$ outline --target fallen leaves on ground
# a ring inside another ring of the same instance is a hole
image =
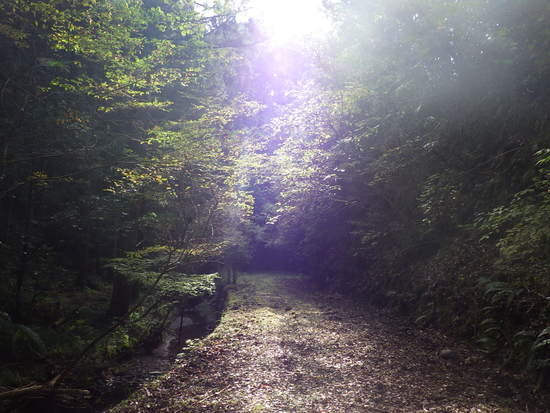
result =
[[[311,293],[303,279],[296,276],[263,274],[242,276],[236,288],[231,289],[227,309],[218,328],[197,347],[191,349],[175,362],[174,369],[156,381],[147,385],[130,399],[113,409],[112,413],[163,412],[248,412],[252,413],[301,412],[329,413],[372,412],[546,412],[544,401],[532,394],[517,377],[501,371],[473,349],[464,344],[455,343],[433,330],[421,329],[405,321],[373,309],[369,311],[338,295]],[[453,358],[442,358],[439,352],[451,346]]]

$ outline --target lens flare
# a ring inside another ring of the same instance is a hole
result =
[[[252,19],[258,27],[261,33],[265,35],[270,41],[276,44],[285,44],[302,40],[305,38],[319,38],[326,34],[329,29],[329,21],[322,7],[322,0],[250,0],[246,3],[248,8],[243,17],[247,19]]]

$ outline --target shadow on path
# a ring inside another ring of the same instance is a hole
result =
[[[401,320],[355,307],[353,303],[337,295],[317,294],[309,292],[303,279],[286,275],[248,275],[241,278],[237,287],[231,292],[228,307],[219,327],[200,346],[189,351],[171,372],[143,390],[115,411],[122,412],[400,412],[545,412],[543,405],[522,388],[512,376],[506,376],[473,350],[463,345],[451,344],[446,338],[431,330],[422,330]],[[438,356],[440,350],[452,345],[454,358],[446,360]]]

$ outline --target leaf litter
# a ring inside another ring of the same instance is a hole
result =
[[[270,274],[252,275],[244,274],[229,292],[227,308],[218,327],[210,336],[180,355],[171,371],[147,385],[126,401],[112,409],[111,413],[172,412],[192,413],[197,412],[281,413],[294,412],[336,413],[363,412],[461,412],[474,413],[497,412],[548,412],[549,400],[532,393],[521,376],[503,371],[469,345],[455,342],[434,330],[419,328],[411,323],[376,309],[360,306],[339,295],[313,292],[302,277]],[[447,348],[452,348],[452,357],[440,357]]]

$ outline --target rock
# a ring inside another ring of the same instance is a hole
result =
[[[454,360],[458,358],[458,354],[454,351],[450,349],[443,349],[439,352],[439,356],[443,359],[450,360]]]
[[[484,357],[476,355],[472,356],[470,356],[465,359],[464,362],[465,365],[475,365],[483,361]]]
[[[385,393],[386,391],[386,387],[383,383],[379,382],[375,384],[374,387],[375,390],[380,393]]]

